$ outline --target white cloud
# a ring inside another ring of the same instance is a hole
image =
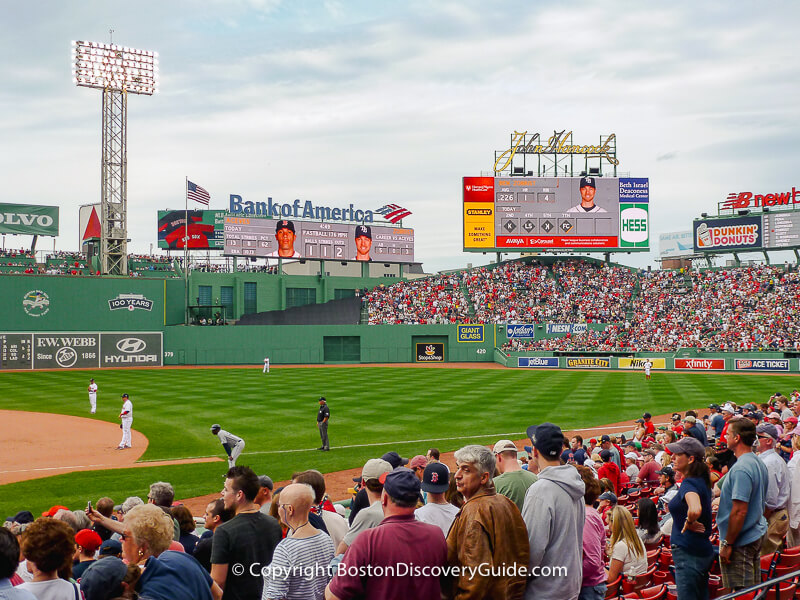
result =
[[[790,188],[796,161],[798,68],[794,35],[784,24],[796,21],[800,10],[791,2],[778,2],[768,12],[756,6],[700,5],[686,1],[657,6],[631,2],[542,5],[519,1],[494,6],[476,2],[378,4],[324,0],[315,4],[257,0],[183,3],[91,3],[67,10],[55,2],[15,6],[0,25],[0,49],[12,57],[23,38],[34,42],[22,60],[0,65],[5,84],[0,93],[0,171],[8,201],[58,203],[63,207],[59,247],[74,248],[78,205],[99,199],[100,94],[70,85],[68,59],[70,38],[104,39],[112,22],[116,41],[158,50],[161,55],[161,95],[129,99],[129,152],[130,234],[133,250],[146,251],[155,240],[156,209],[183,206],[183,180],[187,174],[212,192],[216,207],[225,207],[230,192],[261,200],[302,198],[334,206],[352,203],[367,209],[390,201],[409,207],[415,215],[406,222],[417,230],[417,256],[429,269],[450,268],[486,259],[461,253],[460,177],[490,170],[495,149],[502,148],[516,128],[531,131],[573,130],[575,142],[593,142],[606,133],[617,133],[621,171],[651,178],[652,246],[656,249],[659,232],[686,229],[699,212],[713,212],[717,201],[736,189]]]

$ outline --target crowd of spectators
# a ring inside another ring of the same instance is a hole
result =
[[[12,258],[10,259],[19,258],[31,259],[35,257],[32,252],[22,249],[17,250],[13,249],[0,249],[0,258]]]
[[[381,285],[368,292],[365,297],[368,304],[369,324],[415,324],[462,323],[468,321],[468,303],[461,287],[461,277],[457,275],[445,275],[400,282],[387,286]]]
[[[648,412],[638,419],[632,437],[605,433],[586,441],[578,434],[567,437],[555,423],[528,427],[529,445],[520,450],[512,440],[500,440],[491,448],[469,444],[454,453],[455,471],[445,464],[436,447],[407,460],[394,451],[365,462],[348,517],[342,504],[332,504],[320,471],[298,471],[283,488],[245,466],[230,467],[219,498],[211,501],[200,519],[178,501],[169,482],[151,484],[146,502],[131,496],[118,506],[107,496],[82,511],[56,505],[37,519],[25,509],[8,518],[0,532],[0,594],[7,598],[85,600],[135,597],[170,600],[235,598],[252,599],[341,599],[540,598],[560,599],[613,597],[660,583],[677,586],[677,598],[691,600],[760,583],[762,556],[769,556],[767,577],[780,568],[782,557],[800,556],[800,393],[789,398],[777,394],[761,405],[712,404],[702,417],[695,411],[673,414],[669,423],[656,423]],[[397,575],[401,564],[418,566],[412,574]]]
[[[466,272],[463,277],[475,314],[475,321],[482,323],[529,323],[556,320],[567,308],[558,285],[550,270],[540,265],[510,262],[493,269],[482,267]]]

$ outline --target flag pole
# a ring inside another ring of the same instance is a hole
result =
[[[189,325],[189,295],[188,272],[188,193],[188,176],[185,176],[185,183],[184,193],[185,197],[185,225],[184,248],[184,261],[185,295],[185,302],[186,306],[185,315],[185,324]]]

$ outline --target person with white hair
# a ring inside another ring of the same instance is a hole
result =
[[[327,568],[334,556],[334,545],[329,535],[309,524],[309,512],[315,500],[315,492],[310,485],[303,483],[295,483],[285,486],[280,494],[278,513],[280,519],[289,529],[287,535],[275,548],[270,568],[264,576],[262,600],[277,599],[295,599],[322,600],[328,583]]]
[[[445,581],[445,588],[452,584],[451,596],[468,598],[520,598],[525,590],[526,580],[525,572],[528,564],[530,551],[526,526],[516,505],[508,498],[496,492],[492,479],[496,465],[495,455],[488,448],[478,445],[468,445],[455,452],[457,468],[455,479],[457,489],[465,498],[465,503],[455,518],[447,536],[448,564],[452,566],[476,568],[482,567],[484,574],[470,575],[469,569],[463,569],[462,574],[450,581]]]

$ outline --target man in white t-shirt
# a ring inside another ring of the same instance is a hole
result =
[[[133,418],[132,413],[132,403],[127,393],[122,394],[123,405],[119,416],[121,421],[122,434],[122,438],[118,447],[116,448],[119,450],[132,447],[131,438],[131,431]]]
[[[415,511],[415,519],[439,527],[446,538],[453,520],[460,510],[445,500],[445,494],[448,490],[450,473],[448,468],[443,462],[433,462],[425,466],[421,487],[427,494],[427,503]]]
[[[94,379],[92,378],[88,387],[88,394],[90,405],[90,414],[95,414],[96,410],[96,403],[98,387],[96,384]]]

